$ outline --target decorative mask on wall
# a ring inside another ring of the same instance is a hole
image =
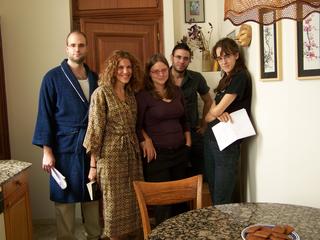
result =
[[[243,47],[248,47],[250,45],[252,37],[252,29],[250,25],[246,24],[242,24],[240,28],[239,32],[236,37],[237,42]]]

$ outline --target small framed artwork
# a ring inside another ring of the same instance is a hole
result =
[[[235,30],[231,31],[230,33],[228,33],[226,37],[230,38],[234,40],[236,39],[236,31]]]
[[[204,2],[204,1],[205,0],[185,0],[185,22],[188,23],[201,23],[205,22]]]
[[[297,22],[297,61],[298,65],[297,69],[298,71],[297,75],[298,79],[320,79],[320,13],[312,13],[303,20],[304,21]]]
[[[268,25],[260,25],[260,76],[262,81],[274,81],[281,80],[281,25],[280,22]]]

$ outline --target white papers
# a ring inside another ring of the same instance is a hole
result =
[[[52,176],[60,187],[63,189],[65,189],[67,186],[67,182],[66,184],[65,177],[55,168],[51,168],[51,174]]]
[[[232,124],[229,120],[229,122],[221,122],[212,127],[212,130],[216,138],[220,151],[221,151],[232,143],[239,139],[251,136],[256,134],[248,115],[245,109],[244,108],[237,111],[231,113],[230,115],[232,119]]]
[[[93,184],[97,182],[94,181],[91,181],[86,184],[87,186],[87,187],[89,194],[91,200],[93,200]]]

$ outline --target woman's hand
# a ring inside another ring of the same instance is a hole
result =
[[[88,177],[89,180],[92,181],[96,180],[97,174],[97,167],[96,169],[97,165],[96,156],[95,154],[91,152],[90,159],[90,167]]]
[[[96,180],[97,174],[97,169],[92,167],[91,166],[89,172],[88,177],[89,181],[93,181]]]
[[[157,154],[152,141],[150,138],[145,138],[145,141],[144,141],[140,143],[143,153],[143,157],[146,158],[147,158],[148,163],[152,161],[152,160],[157,158],[156,157]]]
[[[230,113],[225,112],[223,113],[218,117],[217,117],[219,121],[224,122],[228,122],[229,120],[231,124],[232,123],[232,119],[230,115],[228,114]]]

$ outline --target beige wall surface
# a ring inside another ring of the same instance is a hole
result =
[[[295,72],[295,38],[295,21],[283,21],[283,45],[282,49],[283,61],[283,80],[278,82],[260,82],[259,77],[259,50],[258,25],[253,23],[253,39],[250,47],[245,49],[248,65],[253,77],[253,96],[252,111],[257,128],[258,136],[251,140],[248,147],[248,168],[247,185],[248,200],[252,201],[293,203],[311,206],[320,207],[320,194],[316,185],[320,180],[316,169],[320,169],[320,150],[318,142],[320,115],[318,104],[320,100],[318,92],[320,88],[320,81],[315,80],[303,81],[296,79]],[[70,5],[69,1],[30,0],[24,1],[0,0],[0,11],[9,121],[10,139],[12,158],[33,163],[30,173],[30,187],[33,219],[49,219],[54,217],[52,204],[49,200],[48,177],[41,169],[42,151],[31,144],[37,110],[39,88],[43,76],[47,71],[61,62],[65,55],[64,49],[65,37],[70,29]],[[169,57],[174,44],[185,32],[187,26],[184,22],[184,1],[178,1],[164,0],[165,55]],[[205,0],[206,12],[206,21],[212,22],[214,26],[214,42],[234,29],[239,29],[223,21],[223,1],[213,0]],[[208,72],[204,74],[211,88],[215,86],[219,77],[219,73]],[[201,64],[198,56],[190,67],[199,72]]]
[[[44,173],[41,169],[42,154],[41,149],[36,147],[31,144],[35,122],[38,103],[38,95],[41,81],[44,74],[50,69],[60,64],[65,55],[65,38],[70,29],[70,13],[69,1],[61,0],[56,1],[44,0],[15,1],[9,0],[0,0],[0,10],[6,84],[11,152],[12,158],[33,163],[30,172],[30,188],[32,208],[32,217],[36,219],[41,218],[51,218],[54,216],[53,211],[53,204],[49,201],[48,180],[48,175]]]

